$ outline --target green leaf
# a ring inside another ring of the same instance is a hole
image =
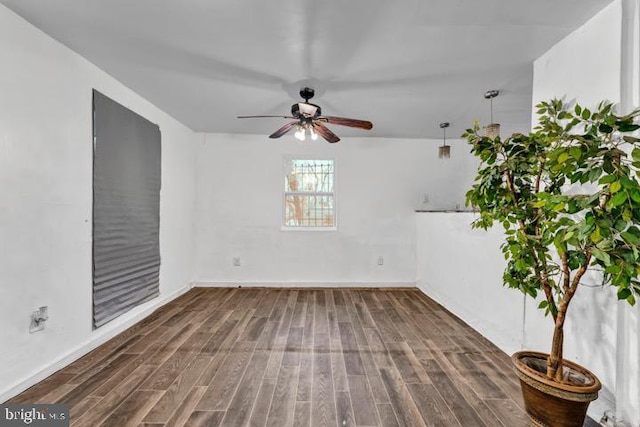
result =
[[[611,193],[616,193],[620,190],[622,186],[620,181],[616,181],[612,183],[609,186]]]
[[[637,148],[637,147],[633,149],[631,153],[632,157],[635,161],[640,161],[640,148]]]
[[[569,159],[570,155],[565,151],[560,154],[557,159],[558,163],[564,163]]]
[[[621,235],[625,240],[626,241],[634,245],[636,245],[640,244],[640,237],[629,232],[625,232],[621,233]]]
[[[621,132],[633,132],[639,129],[640,129],[640,125],[631,124],[625,123],[618,125],[618,130]]]
[[[609,254],[597,248],[592,248],[592,254],[595,258],[604,262],[607,264],[611,264],[611,259]]]
[[[608,134],[612,132],[613,132],[613,127],[609,125],[603,123],[599,126],[598,130],[603,133]]]
[[[598,181],[599,183],[600,184],[604,184],[611,183],[617,180],[617,176],[613,175],[608,175],[604,176]]]
[[[602,174],[602,168],[597,167],[592,169],[591,169],[588,176],[588,180],[591,182],[595,182]]]
[[[579,160],[582,156],[582,149],[579,147],[571,147],[569,151],[570,155],[576,160]]]
[[[627,194],[624,192],[618,192],[613,196],[609,202],[610,206],[614,207],[622,205],[627,199]]]
[[[617,296],[619,300],[624,300],[628,298],[631,294],[631,290],[627,288],[622,288],[617,292]]]
[[[632,143],[640,142],[640,138],[630,136],[626,135],[622,137],[625,142]]]
[[[598,228],[597,226],[596,229],[590,234],[590,238],[593,243],[597,243],[602,239],[599,226]]]
[[[591,114],[590,110],[587,108],[583,110],[581,116],[584,120],[588,120],[590,118]]]

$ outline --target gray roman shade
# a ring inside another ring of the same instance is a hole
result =
[[[93,90],[94,159],[93,180],[93,319],[94,327],[99,327],[134,307],[159,295],[159,270],[160,264],[159,241],[159,203],[161,180],[161,139],[159,127],[100,93]]]

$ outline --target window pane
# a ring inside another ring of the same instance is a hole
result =
[[[285,226],[296,227],[334,227],[334,199],[333,195],[286,195],[285,200]]]
[[[285,183],[285,192],[333,193],[334,189],[334,164],[333,160],[288,160]]]

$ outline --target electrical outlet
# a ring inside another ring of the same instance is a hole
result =
[[[384,260],[383,256],[379,256],[377,260],[377,265],[382,266],[384,264]]]
[[[241,262],[240,257],[234,257],[233,260],[233,266],[237,266],[236,267],[241,265]]]
[[[37,310],[32,313],[30,318],[31,320],[30,325],[29,332],[32,333],[45,329],[45,323],[48,319],[48,306],[42,306]]]

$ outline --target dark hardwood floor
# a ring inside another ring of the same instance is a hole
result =
[[[279,426],[423,426],[468,427],[491,426],[514,427],[529,425],[521,403],[520,390],[508,356],[443,308],[416,290],[337,290],[216,289],[196,288],[161,308],[141,322],[15,398],[10,402],[48,403],[62,402],[70,404],[72,426]]]

